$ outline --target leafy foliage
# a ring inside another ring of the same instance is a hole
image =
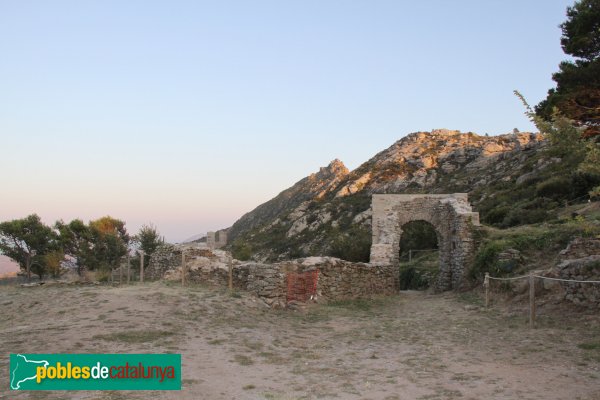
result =
[[[369,262],[370,252],[372,237],[370,230],[361,225],[353,225],[348,230],[343,232],[339,231],[335,232],[331,245],[330,255],[344,260],[356,262]]]
[[[62,221],[56,221],[55,228],[59,234],[59,243],[64,253],[70,255],[75,260],[78,274],[81,275],[85,266],[89,266],[93,268],[95,265],[93,250],[93,242],[91,229],[79,219],[76,219],[67,224]]]
[[[575,2],[573,6],[567,8],[567,20],[561,25],[562,31],[561,44],[564,52],[576,58],[575,62],[564,61],[560,64],[558,73],[553,74],[552,78],[557,84],[556,88],[550,89],[547,98],[536,106],[536,112],[541,117],[550,120],[557,110],[563,115],[574,121],[576,125],[584,127],[584,136],[594,136],[600,134],[600,0],[581,0]]]
[[[45,271],[45,261],[44,256],[50,252],[56,249],[56,236],[52,229],[41,222],[40,216],[33,214],[25,218],[0,223],[0,251],[18,263],[25,272],[30,280],[32,271],[42,278]],[[32,270],[33,264],[36,267]]]
[[[90,221],[89,226],[92,239],[93,256],[91,259],[90,269],[98,269],[96,268],[107,269],[114,268],[120,260],[127,252],[127,247],[130,239],[125,228],[125,224],[122,220],[115,219],[109,216],[105,216],[97,220]]]
[[[140,229],[138,233],[132,238],[132,242],[138,246],[146,255],[144,259],[144,267],[148,267],[150,260],[150,256],[156,251],[157,247],[164,243],[164,241],[161,237],[156,227],[152,224],[144,224]],[[132,260],[133,265],[138,266],[140,262],[138,256]]]
[[[73,220],[67,224],[62,221],[56,221],[55,228],[59,234],[59,242],[63,252],[73,258],[77,266],[77,270],[80,276],[84,269],[94,270],[99,269],[109,269],[115,267],[122,256],[126,254],[129,237],[126,231],[124,222],[107,216],[86,224],[80,219]]]

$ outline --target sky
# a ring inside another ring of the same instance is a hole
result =
[[[553,0],[415,0],[191,1],[106,0],[66,1],[0,0],[0,222],[36,213],[48,224],[79,218],[87,221],[107,215],[126,221],[129,232],[136,233],[142,224],[153,223],[170,243],[207,231],[228,227],[242,215],[338,157],[351,170],[411,132],[445,128],[493,135],[534,130],[512,90],[519,89],[532,105],[538,103],[553,85],[551,76],[565,56],[560,47],[560,24],[571,1]]]

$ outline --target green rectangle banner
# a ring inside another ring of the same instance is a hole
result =
[[[181,390],[181,354],[10,354],[10,386],[12,390]]]

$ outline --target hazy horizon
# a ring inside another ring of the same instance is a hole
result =
[[[0,93],[0,184],[4,192],[0,201],[0,221],[38,214],[47,224],[77,218],[87,221],[107,215],[126,221],[128,232],[135,233],[143,223],[154,223],[169,242],[178,242],[196,234],[228,227],[241,216],[337,157],[352,169],[410,132],[445,128],[493,135],[534,130],[513,90],[519,89],[533,106],[554,86],[551,77],[565,57],[560,47],[560,24],[571,1],[490,2],[433,0],[426,2],[373,1],[280,3],[272,1],[207,3],[190,1],[158,2],[91,2],[57,1],[5,2],[0,5],[0,73],[4,81]]]

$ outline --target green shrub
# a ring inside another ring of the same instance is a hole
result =
[[[553,198],[566,198],[570,195],[571,191],[570,185],[572,181],[568,178],[563,176],[557,176],[548,179],[540,183],[536,187],[536,196],[542,197]]]
[[[490,241],[481,245],[476,254],[473,266],[469,272],[469,278],[472,280],[480,280],[485,274],[487,272],[494,276],[506,275],[506,270],[499,265],[497,257],[499,253],[511,247],[509,242],[502,240],[497,241]]]
[[[493,208],[487,212],[483,212],[482,219],[483,222],[493,225],[501,225],[509,212],[510,212],[511,208],[512,207],[504,205]]]
[[[600,184],[600,175],[592,173],[578,171],[571,175],[571,190],[572,198],[585,197],[597,186]]]
[[[512,227],[514,226],[538,223],[545,221],[549,218],[549,214],[546,210],[540,209],[529,210],[520,208],[510,210],[502,222],[501,227]]]
[[[428,287],[430,283],[426,276],[412,264],[401,264],[400,269],[400,274],[399,278],[400,290],[421,290]]]
[[[252,255],[252,249],[250,245],[239,240],[235,240],[231,247],[232,254],[234,258],[238,260],[245,261],[250,259]]]
[[[358,262],[369,262],[370,252],[372,237],[370,230],[361,225],[353,225],[347,230],[335,230],[330,233],[334,237],[332,240],[329,255],[349,261]]]

